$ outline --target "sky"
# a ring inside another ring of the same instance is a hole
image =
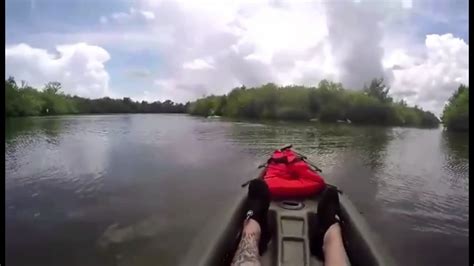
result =
[[[448,99],[461,83],[468,85],[468,0],[219,0],[126,0],[6,0],[6,76],[13,76],[18,80],[24,80],[33,87],[41,87],[49,81],[60,81],[66,93],[93,98],[108,96],[114,98],[130,97],[135,100],[153,101],[170,99],[177,102],[191,101],[199,97],[215,94],[223,94],[238,86],[256,86],[271,82],[281,85],[300,85],[315,86],[323,79],[340,82],[348,89],[359,90],[373,78],[383,77],[390,88],[390,94],[397,100],[403,99],[410,105],[417,105],[438,115]]]

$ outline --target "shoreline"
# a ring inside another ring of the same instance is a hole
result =
[[[432,127],[423,127],[411,126],[391,125],[375,124],[365,123],[360,123],[334,122],[314,121],[313,119],[305,120],[293,120],[271,119],[257,119],[221,116],[208,118],[204,116],[189,114],[191,113],[83,113],[79,114],[65,114],[51,115],[29,116],[15,116],[5,117],[5,122],[11,119],[42,118],[67,117],[95,116],[130,115],[144,114],[153,115],[188,115],[192,117],[196,117],[215,120],[233,122],[270,123],[295,123],[312,124],[316,125],[320,124],[327,125],[338,125],[353,126],[357,127],[362,126],[371,126],[387,128],[406,128],[429,129],[438,129],[440,128],[445,131],[450,132],[468,133],[470,131],[456,130],[448,130],[441,122],[438,126]]]

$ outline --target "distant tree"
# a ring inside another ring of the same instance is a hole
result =
[[[195,115],[207,116],[211,114],[219,114],[218,110],[221,110],[223,116],[259,119],[306,120],[317,117],[320,121],[331,122],[349,119],[354,123],[365,124],[429,127],[437,127],[439,122],[434,115],[419,108],[410,107],[403,101],[393,103],[392,98],[388,97],[389,88],[383,84],[383,79],[376,79],[363,91],[346,90],[341,83],[336,83],[323,79],[316,88],[295,85],[280,87],[271,83],[256,87],[251,87],[243,90],[239,87],[235,88],[226,95],[203,97],[189,104],[188,113]]]
[[[20,89],[24,89],[29,87],[26,81],[24,80],[21,81]]]
[[[402,106],[407,107],[407,105],[406,101],[402,99],[403,100],[400,100],[398,104]]]
[[[69,96],[61,92],[63,86],[58,82],[49,82],[44,86],[42,92],[29,86],[26,81],[21,81],[20,88],[13,77],[8,77],[5,81],[5,117],[20,116],[47,115],[94,113],[186,113],[186,105],[174,103],[170,100],[165,101],[163,104],[159,102],[149,103],[145,101],[137,102],[128,97],[120,99],[112,99],[108,97],[97,99],[89,99],[76,96]]]
[[[16,82],[14,78],[15,77],[9,76],[7,80],[6,79],[6,84],[10,85],[11,86],[16,88],[17,86]]]
[[[363,91],[367,93],[368,95],[376,98],[380,101],[384,103],[392,102],[392,98],[388,96],[388,94],[390,90],[390,88],[384,84],[384,80],[383,78],[379,78],[379,79],[376,78],[371,81],[369,86],[364,86],[364,87]]]
[[[62,87],[61,83],[56,81],[54,82],[48,82],[45,86],[44,91],[49,94],[55,94],[59,93]]]
[[[61,92],[62,87],[59,82],[51,82],[46,84],[43,90],[39,91],[29,86],[23,80],[20,89],[12,76],[5,80],[5,116],[57,115],[64,114],[115,113],[181,113],[188,112],[194,115],[208,116],[212,114],[233,117],[260,119],[305,120],[316,117],[321,121],[332,122],[349,119],[354,123],[406,126],[423,126],[436,127],[439,122],[436,116],[417,107],[408,107],[404,101],[393,103],[388,94],[389,88],[383,84],[383,79],[376,79],[363,91],[346,90],[341,83],[336,83],[326,80],[322,80],[317,87],[308,87],[295,85],[283,87],[270,83],[257,87],[237,87],[226,95],[219,96],[211,95],[186,104],[176,103],[171,100],[150,102],[145,101],[137,102],[128,97],[120,99],[112,99],[108,97],[97,99],[89,99],[76,96],[69,96]],[[468,87],[460,89],[451,97],[450,102],[443,115],[443,121],[450,125],[465,125],[465,115],[468,110]]]

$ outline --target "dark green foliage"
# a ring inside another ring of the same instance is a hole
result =
[[[442,118],[443,123],[446,128],[451,131],[469,131],[469,90],[468,86],[460,85],[458,89],[450,98],[443,111]]]
[[[422,114],[421,120],[421,124],[426,126],[427,127],[434,127],[438,126],[440,121],[439,120],[433,113],[429,112],[427,112],[423,111]]]
[[[196,101],[189,105],[188,112],[195,115],[205,116],[212,115],[222,115],[222,109],[224,106],[226,102],[226,96],[210,96],[205,98]]]
[[[69,96],[61,92],[62,88],[60,82],[48,82],[42,91],[37,90],[29,86],[24,81],[19,87],[12,76],[5,81],[5,113],[7,117],[22,116],[54,115],[67,114],[88,114],[111,113],[185,113],[189,104],[184,105],[175,103],[169,100],[162,103],[158,101],[153,103],[141,102],[133,102],[130,98],[116,99],[112,99],[107,97],[98,99],[89,99],[76,96]]]
[[[341,84],[323,80],[315,87],[293,86],[279,87],[271,83],[255,88],[237,87],[225,96],[211,96],[199,99],[190,104],[189,114],[205,116],[216,114],[231,117],[238,117],[258,119],[308,120],[315,117],[324,122],[334,122],[338,120],[351,121],[358,124],[371,124],[401,126],[438,127],[439,121],[434,114],[422,110],[416,107],[408,107],[404,101],[396,103],[388,96],[389,88],[383,84],[383,79],[375,79],[362,91],[353,91],[345,90]]]
[[[22,82],[21,86],[18,86],[13,78],[9,77],[5,82],[5,98],[6,96],[5,104],[5,116],[25,116],[40,115],[43,110],[43,106],[45,105],[45,100],[41,93],[30,87],[24,82]]]

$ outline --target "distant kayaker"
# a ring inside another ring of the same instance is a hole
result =
[[[247,217],[244,222],[241,238],[236,252],[231,265],[261,266],[259,259],[265,250],[270,239],[267,220],[270,203],[270,193],[267,183],[261,179],[254,179],[249,184],[248,196]],[[337,190],[331,187],[326,187],[322,195],[321,200],[318,206],[317,215],[318,230],[311,236],[311,253],[316,256],[323,258],[325,266],[339,266],[348,265],[346,259],[347,255],[343,243],[341,229],[337,215],[339,212],[339,200]]]

